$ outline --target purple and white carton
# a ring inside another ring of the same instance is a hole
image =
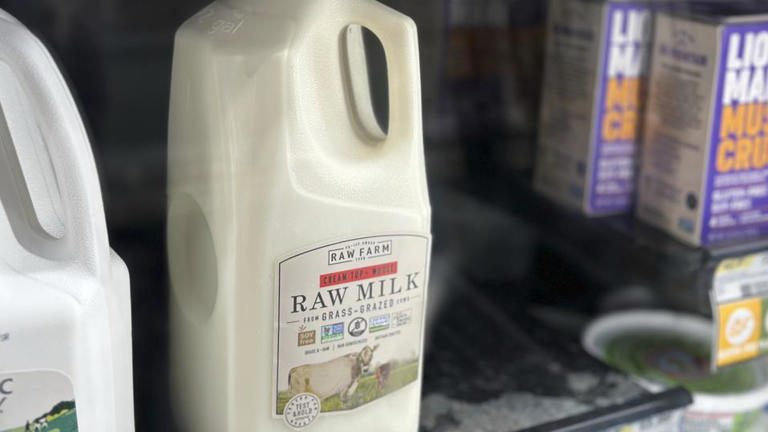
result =
[[[661,228],[687,243],[697,246],[749,241],[768,234],[768,56],[768,15],[745,11],[731,11],[727,14],[686,15],[662,14],[657,18],[653,51],[654,59],[650,75],[650,91],[647,109],[637,211],[639,218]]]
[[[644,105],[650,46],[653,33],[654,10],[668,8],[680,1],[551,0],[548,21],[548,39],[538,154],[534,177],[534,185],[537,191],[561,203],[578,208],[588,215],[608,215],[628,212],[633,206],[639,137]]]

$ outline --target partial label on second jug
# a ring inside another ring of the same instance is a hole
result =
[[[0,432],[54,431],[65,432],[78,432],[78,425],[74,394],[71,382],[68,377],[57,371],[30,371],[32,372],[0,373]]]
[[[318,247],[291,256],[279,262],[276,271],[278,292],[276,308],[279,325],[276,330],[275,417],[284,416],[291,426],[298,428],[306,426],[321,414],[353,410],[396,391],[417,380],[419,372],[430,238],[424,235],[403,234],[366,237]]]

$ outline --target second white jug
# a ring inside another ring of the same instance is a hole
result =
[[[98,175],[87,133],[68,87],[55,63],[41,42],[14,18],[0,9],[0,431],[134,432],[133,402],[131,316],[128,272],[124,263],[110,248]]]

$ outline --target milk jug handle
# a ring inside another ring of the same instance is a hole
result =
[[[417,142],[421,143],[421,95],[418,39],[416,25],[411,19],[378,2],[366,1],[350,2],[348,24],[358,24],[366,27],[378,36],[384,48],[387,61],[389,88],[390,112],[390,125],[386,142],[403,144]]]
[[[109,250],[103,205],[97,172],[88,137],[83,125],[79,112],[65,81],[44,45],[21,24],[2,13],[0,17],[0,62],[7,65],[18,81],[22,89],[23,97],[27,98],[51,158],[55,178],[59,188],[62,201],[64,232],[62,239],[47,238],[33,235],[19,235],[26,230],[19,225],[29,225],[29,221],[14,220],[9,216],[17,238],[26,249],[45,258],[70,262],[95,275],[108,268]],[[28,175],[43,175],[43,172],[32,172]],[[12,143],[17,147],[24,143]],[[0,105],[7,102],[0,99]]]

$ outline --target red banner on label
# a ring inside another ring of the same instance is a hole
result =
[[[398,262],[391,262],[362,268],[348,270],[326,274],[320,276],[320,288],[332,286],[385,276],[398,273]]]

